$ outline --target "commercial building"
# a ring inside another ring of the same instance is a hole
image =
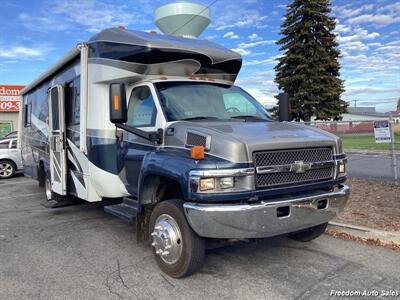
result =
[[[25,87],[21,85],[0,85],[0,138],[12,131],[18,131],[18,119],[20,108],[20,99],[19,92]]]

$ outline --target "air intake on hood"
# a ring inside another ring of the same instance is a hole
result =
[[[210,147],[211,138],[212,137],[199,134],[189,131],[187,131],[186,140],[186,146],[203,146],[204,148],[208,150]]]

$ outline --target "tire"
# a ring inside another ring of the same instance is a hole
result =
[[[41,187],[45,187],[46,181],[46,175],[44,170],[43,165],[40,164],[38,168],[38,186]]]
[[[13,161],[7,160],[0,160],[0,179],[7,179],[12,177],[15,175],[16,167],[15,163]]]
[[[46,175],[45,180],[44,186],[45,190],[45,197],[47,201],[51,201],[53,200],[59,202],[63,201],[67,198],[52,191],[51,186],[50,180]]]
[[[158,204],[151,213],[149,230],[154,254],[158,265],[163,272],[172,277],[177,278],[181,278],[190,275],[199,269],[203,264],[205,253],[205,241],[194,232],[187,222],[183,209],[183,201],[176,199],[164,201]],[[164,255],[167,251],[169,254]]]
[[[298,232],[287,236],[291,239],[298,241],[304,242],[308,242],[322,235],[325,231],[327,227],[328,223],[323,223],[323,224],[315,226],[299,232]]]

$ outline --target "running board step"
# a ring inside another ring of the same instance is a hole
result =
[[[104,206],[104,211],[121,219],[128,221],[133,221],[136,217],[138,210],[139,205],[137,201],[129,198],[124,198],[122,203],[113,205]]]
[[[58,208],[68,206],[79,205],[84,203],[86,202],[81,200],[75,199],[67,199],[59,201],[51,200],[43,200],[40,204],[45,207],[48,208]]]

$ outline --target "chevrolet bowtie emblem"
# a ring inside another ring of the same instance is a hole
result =
[[[306,171],[311,169],[311,163],[307,163],[303,161],[295,161],[290,167],[290,171],[296,173],[304,173]]]

